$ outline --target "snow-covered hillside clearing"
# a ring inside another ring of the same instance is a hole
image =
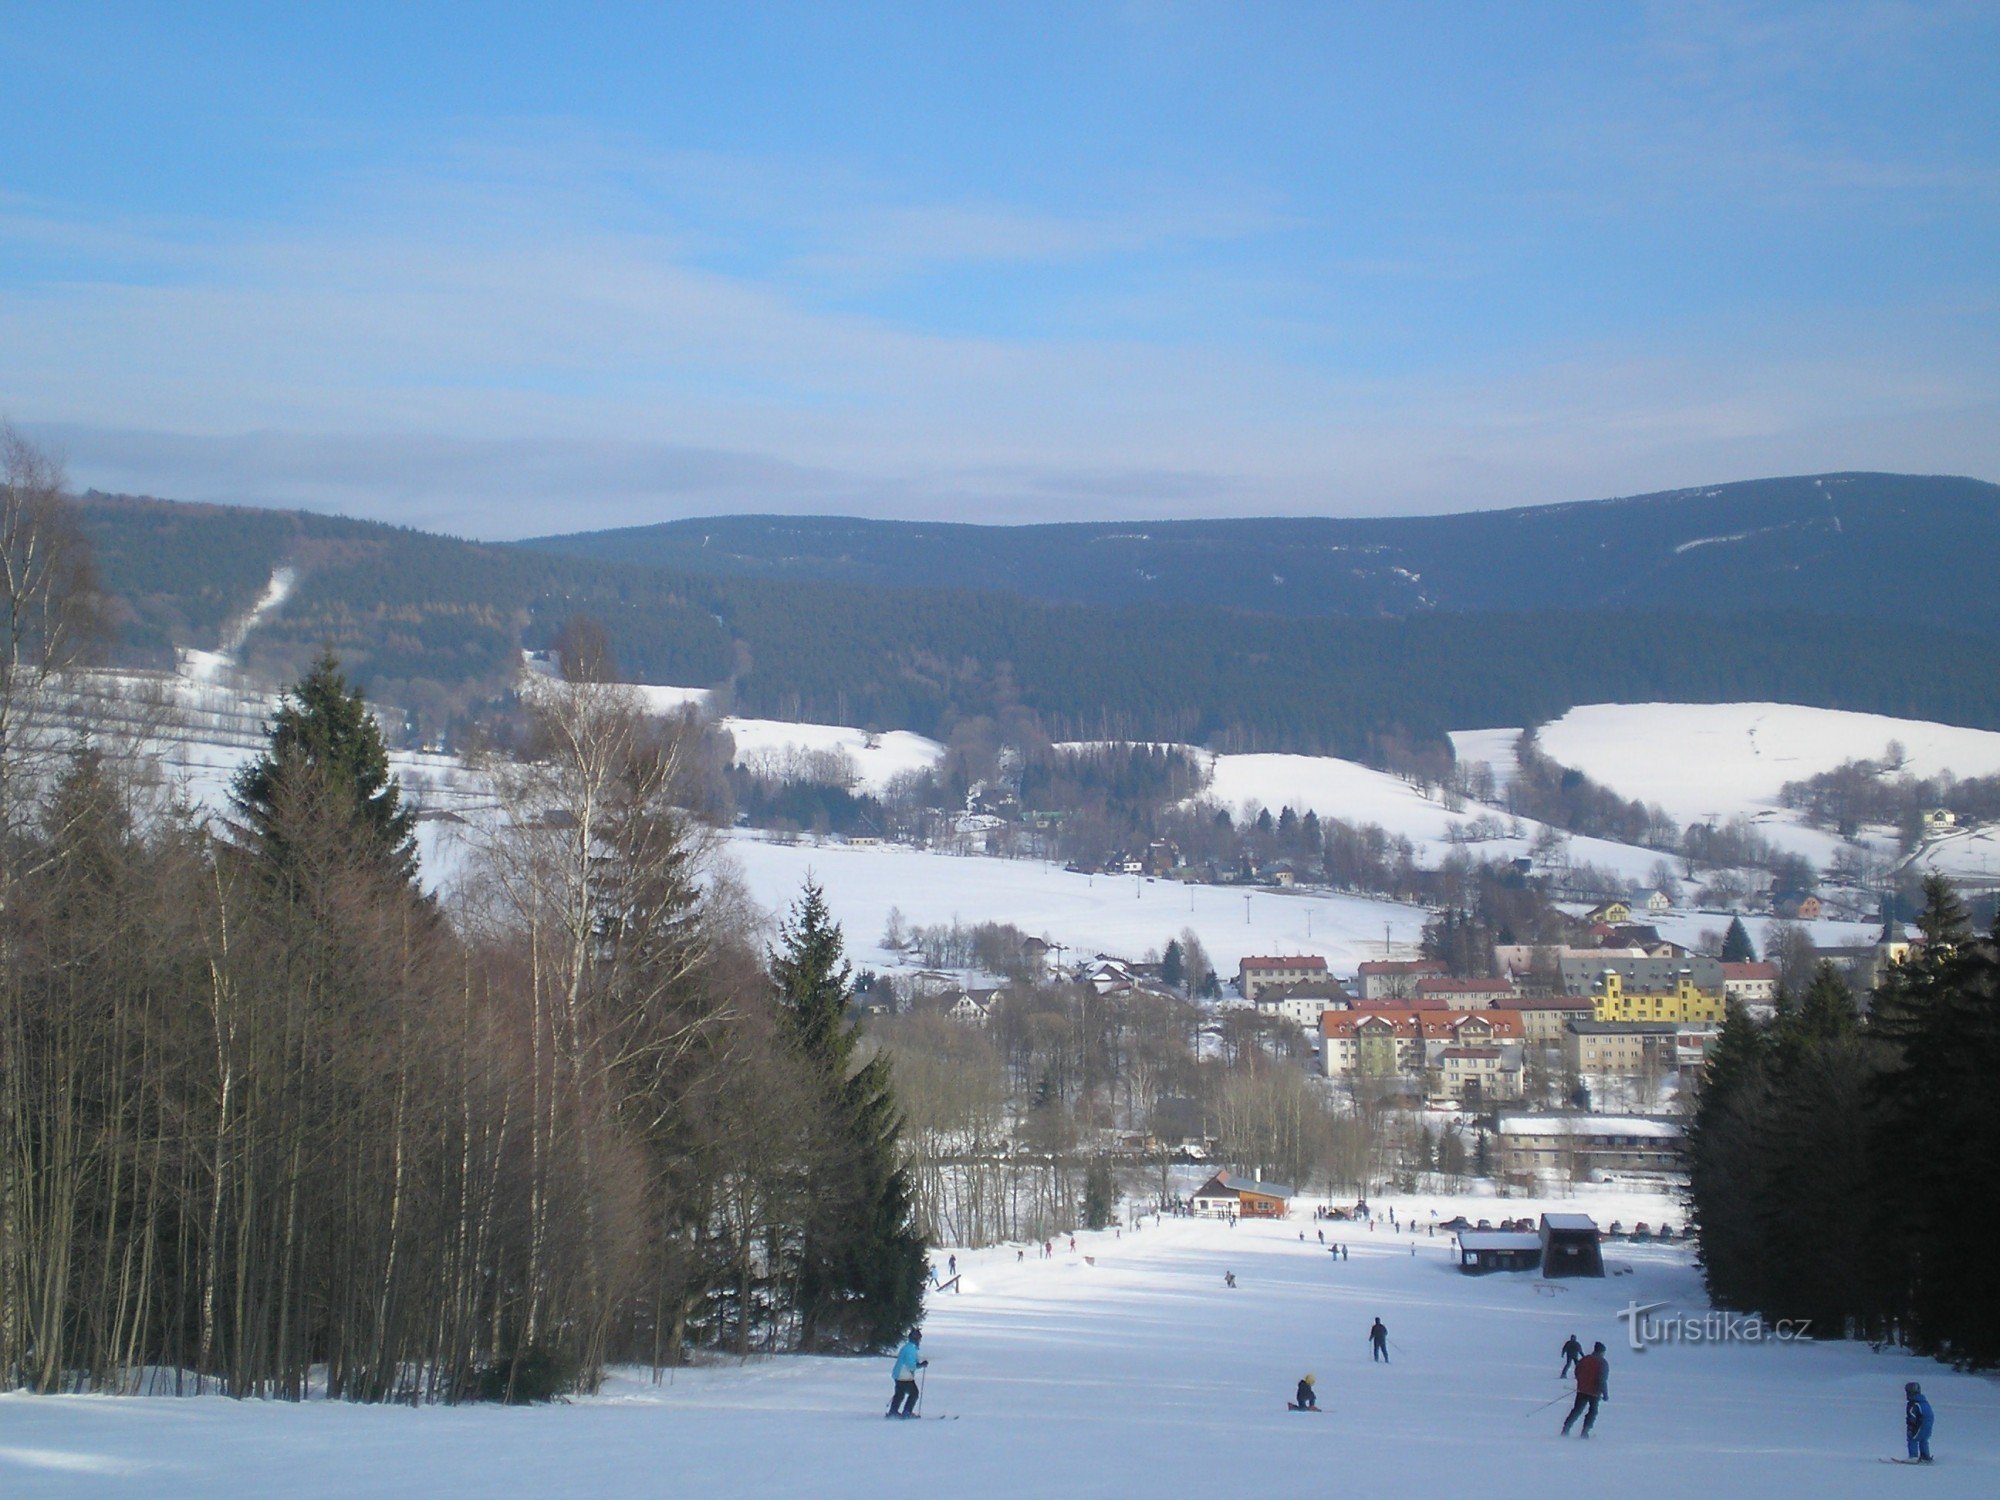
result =
[[[1219,973],[1233,976],[1239,959],[1247,954],[1320,954],[1335,975],[1350,975],[1363,959],[1412,957],[1427,913],[1423,908],[1385,900],[1312,890],[1188,885],[1133,876],[1075,875],[1047,862],[954,855],[899,847],[775,842],[759,834],[738,830],[725,845],[752,897],[769,910],[782,911],[794,901],[808,876],[821,884],[855,962],[881,968],[908,966],[915,960],[880,946],[889,911],[897,908],[908,925],[1005,921],[1066,948],[1070,961],[1100,952],[1135,960],[1192,927]],[[1662,935],[1692,947],[1707,931],[1719,935],[1729,922],[1727,914],[1688,912],[1657,918]],[[1872,925],[1824,920],[1805,924],[1820,945],[1865,943],[1875,936]],[[1745,918],[1754,940],[1764,944],[1768,920]]]
[[[1772,843],[1824,865],[1841,845],[1835,835],[1805,826],[1777,803],[1781,787],[1855,760],[1881,760],[1892,740],[1902,747],[1908,772],[1929,777],[1948,770],[1961,778],[2000,773],[2000,733],[1876,715],[1772,703],[1700,704],[1643,703],[1583,705],[1540,729],[1543,752],[1630,799],[1660,806],[1681,824],[1748,818]],[[1491,763],[1502,786],[1513,769],[1516,729],[1462,731],[1451,736],[1461,764]]]
[[[729,1360],[655,1384],[639,1373],[615,1377],[602,1395],[555,1407],[428,1409],[194,1398],[0,1398],[0,1489],[11,1496],[596,1496],[665,1495],[1016,1497],[1474,1495],[1513,1500],[1580,1493],[1643,1500],[1791,1495],[1988,1497],[2000,1492],[2000,1390],[1990,1381],[1861,1344],[1678,1344],[1630,1352],[1622,1308],[1656,1303],[1655,1320],[1706,1308],[1687,1246],[1608,1244],[1606,1280],[1545,1282],[1529,1272],[1469,1278],[1452,1269],[1449,1239],[1340,1224],[1352,1258],[1335,1263],[1303,1206],[1289,1223],[1148,1222],[1142,1231],[1084,1233],[1049,1261],[1005,1247],[958,1253],[964,1292],[933,1296],[925,1321],[925,1415],[958,1420],[887,1423],[888,1359]],[[1562,1202],[1398,1198],[1398,1217],[1534,1215],[1544,1206],[1626,1221],[1682,1219],[1662,1200],[1602,1193]],[[1570,1401],[1557,1350],[1570,1333],[1610,1348],[1610,1395],[1589,1443],[1557,1436]],[[1902,1453],[1902,1384],[1920,1379],[1937,1412],[1935,1469],[1900,1471],[1879,1461]],[[1285,1411],[1296,1380],[1315,1373],[1322,1415]],[[1376,1315],[1389,1328],[1391,1364],[1370,1364],[1364,1334]]]
[[[1335,973],[1350,973],[1363,958],[1381,958],[1387,941],[1394,956],[1410,957],[1427,913],[1418,908],[1384,900],[1301,890],[1239,889],[1124,876],[1072,874],[1049,862],[952,855],[903,847],[788,844],[741,832],[726,845],[751,895],[765,908],[782,911],[794,901],[808,876],[823,885],[832,913],[845,929],[848,951],[860,964],[895,968],[908,958],[880,946],[889,911],[897,908],[907,923],[926,925],[999,921],[1065,946],[1070,962],[1102,952],[1136,960],[1191,927],[1219,972],[1230,977],[1244,954],[1321,953]]]

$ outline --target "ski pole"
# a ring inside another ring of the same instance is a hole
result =
[[[1565,1392],[1523,1414],[1523,1417],[1536,1414],[1560,1402],[1572,1393]]]
[[[919,1394],[916,1406],[920,1415],[927,1381],[927,1361],[919,1366]]]

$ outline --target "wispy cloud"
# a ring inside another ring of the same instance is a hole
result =
[[[0,281],[0,409],[61,439],[80,482],[180,496],[330,508],[495,537],[745,508],[1030,519],[1266,512],[1429,510],[1574,498],[1781,470],[1872,466],[2000,473],[2000,365],[1987,338],[1997,309],[1904,305],[1825,328],[1809,308],[1752,330],[1689,322],[1625,344],[1542,334],[1477,357],[1407,336],[1391,361],[1363,339],[1409,315],[1384,282],[1445,283],[1468,300],[1484,290],[1477,235],[1418,223],[1369,254],[1277,199],[1192,189],[1074,211],[958,193],[928,198],[838,171],[642,147],[554,122],[522,122],[388,168],[328,180],[303,208],[259,224],[92,213],[18,195],[0,199],[0,249],[18,269]],[[1031,330],[982,301],[990,269],[1054,268],[1035,294],[1065,309],[1058,334]],[[908,313],[896,291],[950,271],[973,288],[949,319]],[[1276,234],[1325,240],[1311,267],[1209,254]]]

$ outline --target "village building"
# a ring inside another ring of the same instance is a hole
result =
[[[1601,1235],[1595,1223],[1587,1215],[1572,1213],[1546,1213],[1541,1217],[1540,1236],[1542,1253],[1541,1271],[1544,1278],[1578,1277],[1604,1277],[1605,1271],[1601,1251]]]
[[[1432,1068],[1429,1094],[1434,1102],[1475,1108],[1485,1103],[1519,1102],[1524,1094],[1524,1068],[1521,1048],[1490,1045],[1454,1046],[1439,1049]]]
[[[1725,999],[1742,1005],[1755,1017],[1766,1019],[1773,1013],[1779,976],[1776,963],[1761,962],[1723,962],[1722,967]]]
[[[1629,902],[1621,899],[1613,899],[1590,908],[1585,914],[1585,921],[1594,924],[1616,925],[1629,922],[1632,915],[1632,908]]]
[[[1293,955],[1289,956],[1247,956],[1241,959],[1237,979],[1238,990],[1244,1000],[1254,1003],[1265,988],[1327,978],[1328,972],[1326,958],[1316,955]]]
[[[1325,1011],[1320,1018],[1322,1065],[1325,1076],[1335,1079],[1400,1077],[1415,1078],[1438,1066],[1446,1048],[1506,1047],[1522,1041],[1521,1015],[1509,1010],[1438,1011],[1407,1007]],[[1495,1066],[1491,1071],[1519,1074],[1519,1045],[1514,1045],[1508,1067]],[[1461,1059],[1460,1076],[1476,1076],[1490,1070],[1468,1066],[1470,1059]]]
[[[1651,992],[1671,989],[1682,971],[1686,971],[1698,989],[1722,994],[1722,967],[1719,960],[1705,955],[1657,956],[1641,951],[1572,949],[1564,952],[1559,961],[1565,993],[1590,994],[1597,980],[1608,971],[1617,971],[1626,990]]]
[[[1595,1001],[1588,995],[1552,995],[1536,997],[1519,997],[1508,1002],[1508,1007],[1521,1015],[1524,1039],[1532,1045],[1551,1046],[1560,1045],[1570,1022],[1593,1020],[1595,1016]]]
[[[1448,970],[1442,962],[1426,960],[1380,960],[1364,961],[1358,966],[1357,977],[1361,999],[1371,1001],[1409,998],[1415,995],[1418,983],[1425,978],[1447,976]]]
[[[1817,920],[1822,914],[1822,906],[1819,898],[1812,893],[1794,890],[1773,892],[1771,899],[1771,908],[1774,914],[1783,920],[1802,921]]]
[[[1567,1070],[1576,1074],[1664,1078],[1679,1074],[1678,1026],[1671,1022],[1605,1022],[1587,1020],[1570,1023],[1564,1037],[1564,1063]]]
[[[1194,1216],[1281,1219],[1287,1217],[1294,1190],[1290,1187],[1262,1181],[1260,1170],[1249,1180],[1219,1171],[1190,1196],[1190,1209]]]
[[[1428,976],[1417,981],[1416,996],[1420,999],[1437,998],[1448,1002],[1453,1008],[1467,1009],[1508,1004],[1515,998],[1516,992],[1511,980],[1500,978],[1461,978],[1446,976]]]
[[[1461,1230],[1456,1234],[1460,1268],[1465,1274],[1482,1274],[1498,1271],[1535,1271],[1541,1267],[1543,1259],[1542,1235],[1535,1231],[1505,1230]]]
[[[952,1020],[964,1024],[985,1027],[990,1021],[993,1001],[997,997],[998,991],[960,991],[944,1013]]]
[[[1254,1003],[1259,1014],[1288,1020],[1316,1032],[1320,1016],[1329,1009],[1348,1009],[1353,1003],[1353,995],[1336,981],[1327,979],[1259,989],[1258,996]]]
[[[1501,1116],[1495,1134],[1502,1171],[1528,1179],[1539,1173],[1560,1175],[1575,1181],[1593,1180],[1607,1173],[1664,1179],[1677,1177],[1683,1167],[1683,1130],[1676,1121],[1640,1116],[1609,1116],[1582,1114]]]
[[[1698,987],[1689,970],[1683,969],[1675,977],[1669,989],[1628,989],[1623,976],[1616,969],[1606,971],[1591,988],[1595,1020],[1602,1022],[1666,1021],[1671,1022],[1719,1022],[1725,1014],[1724,996],[1720,984],[1711,989]]]

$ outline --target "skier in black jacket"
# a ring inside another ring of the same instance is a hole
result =
[[[1577,1337],[1573,1333],[1561,1348],[1563,1363],[1559,1378],[1567,1378],[1578,1360],[1583,1357],[1584,1351]]]
[[[1319,1410],[1315,1392],[1315,1377],[1309,1373],[1302,1377],[1298,1383],[1293,1409],[1315,1411]]]
[[[1369,1340],[1372,1346],[1371,1361],[1389,1362],[1387,1343],[1388,1337],[1386,1328],[1378,1316],[1374,1321],[1369,1333]]]

